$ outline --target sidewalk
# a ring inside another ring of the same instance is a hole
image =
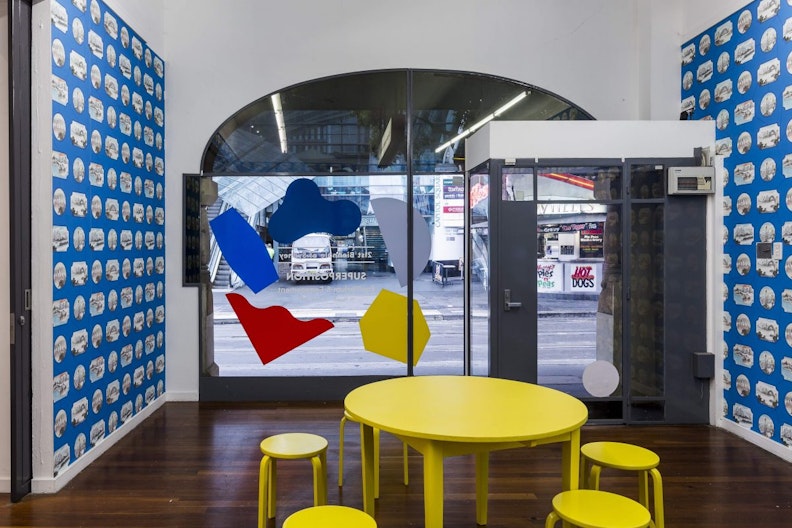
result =
[[[361,281],[335,281],[328,284],[300,284],[290,283],[282,280],[254,295],[247,286],[236,289],[213,289],[215,324],[237,324],[238,320],[226,297],[227,292],[243,294],[251,304],[262,308],[275,305],[285,306],[297,319],[323,318],[333,321],[358,321],[383,288],[406,296],[407,287],[401,288],[392,273],[377,274],[367,274],[366,279]],[[463,286],[461,281],[452,281],[443,286],[432,281],[430,274],[423,274],[414,282],[413,293],[426,319],[433,320],[461,319],[463,315]],[[593,316],[596,311],[598,295],[570,294],[541,294],[537,302],[537,317],[574,316]],[[486,294],[479,283],[472,283],[472,316],[485,318],[489,315]]]

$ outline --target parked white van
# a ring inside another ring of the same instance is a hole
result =
[[[330,282],[333,278],[332,250],[331,246],[332,240],[330,235],[322,233],[311,233],[293,241],[288,279],[295,281],[323,281]]]

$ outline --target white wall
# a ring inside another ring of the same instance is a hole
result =
[[[166,186],[168,264],[167,268],[168,356],[168,380],[168,398],[197,399],[198,381],[197,290],[181,287],[181,187],[174,183],[182,173],[199,172],[201,155],[210,136],[224,120],[252,101],[296,83],[331,75],[366,70],[408,67],[482,72],[529,83],[569,99],[601,120],[679,119],[679,61],[684,1],[676,0],[661,9],[649,0],[569,0],[561,3],[544,0],[504,0],[496,3],[467,0],[414,4],[356,0],[319,2],[307,0],[273,3],[254,0],[232,0],[221,3],[204,0],[169,0],[164,6],[167,109],[167,168],[171,184]]]
[[[165,55],[165,35],[163,11],[165,0],[137,0],[133,2],[122,0],[104,0],[105,4],[109,7],[144,39],[154,51],[161,55]]]
[[[10,381],[9,377],[10,365],[10,355],[3,352],[0,356],[0,493],[10,492]],[[9,109],[8,104],[8,29],[7,2],[3,0],[0,4],[0,130],[8,130]],[[8,167],[9,159],[7,134],[0,134],[3,139],[0,143],[0,211],[8,212]],[[9,253],[9,215],[0,213],[0,277],[8,278],[10,272]],[[8,314],[10,310],[10,285],[8,280],[0,280],[0,314]],[[5,351],[10,350],[9,324],[0,324],[0,350]]]
[[[682,25],[680,29],[680,45],[694,36],[709,28],[714,24],[751,3],[751,0],[674,0],[681,2],[683,8],[682,15]]]

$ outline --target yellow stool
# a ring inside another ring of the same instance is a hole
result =
[[[546,519],[545,528],[553,528],[557,521],[561,520],[581,528],[645,528],[650,525],[651,520],[649,511],[636,501],[618,494],[596,490],[573,490],[559,493],[552,500],[553,510]]]
[[[345,506],[325,505],[307,508],[296,512],[291,515],[284,521],[283,528],[376,528],[377,524],[373,518],[362,511]]]
[[[338,486],[343,487],[343,469],[344,447],[344,435],[345,425],[348,420],[353,419],[345,412],[340,422],[339,451]],[[379,457],[380,435],[380,430],[374,427],[374,457],[375,463],[374,468],[375,498],[379,498]],[[408,484],[408,451],[407,444],[403,443],[403,482],[406,487]]]
[[[632,444],[605,441],[587,443],[581,447],[581,487],[597,490],[599,486],[600,474],[603,467],[629,471],[639,471],[639,502],[648,509],[649,505],[648,476],[652,477],[653,485],[654,519],[652,525],[658,528],[664,528],[663,488],[661,474],[657,468],[660,461],[659,456],[651,450]]]
[[[269,437],[261,441],[260,448],[263,455],[260,465],[259,484],[259,495],[258,528],[264,528],[267,519],[275,518],[276,480],[276,459],[310,459],[313,467],[314,495],[314,506],[324,505],[327,501],[326,481],[327,477],[326,462],[327,440],[320,436],[307,433],[284,433]]]

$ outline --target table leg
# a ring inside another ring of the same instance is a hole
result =
[[[488,512],[488,482],[489,452],[480,452],[475,455],[476,459],[476,521],[478,525],[486,525]]]
[[[424,454],[424,490],[425,512],[425,528],[443,528],[443,523],[444,494],[443,483],[443,457],[440,449],[433,445],[429,445]]]
[[[375,511],[375,490],[374,467],[376,462],[374,458],[374,434],[373,427],[361,423],[360,431],[361,439],[361,453],[363,489],[363,511],[374,517]]]
[[[562,490],[574,490],[579,488],[580,468],[580,429],[570,432],[570,440],[562,443]]]

